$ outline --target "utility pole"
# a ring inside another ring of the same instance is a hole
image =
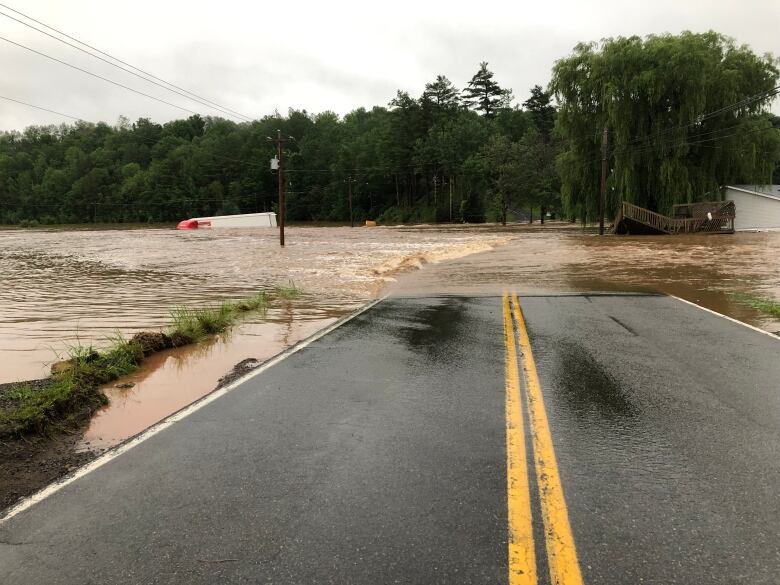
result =
[[[358,181],[350,175],[344,180],[348,186],[348,197],[349,207],[350,223],[350,227],[354,227],[353,203],[352,192],[352,184]]]
[[[452,182],[453,180],[451,176],[448,181],[449,191],[449,223],[452,223],[452,203],[453,187]]]
[[[604,235],[604,217],[606,201],[606,185],[607,163],[608,141],[608,128],[605,126],[602,139],[602,151],[601,174],[600,191],[598,208],[599,224],[599,235]]]
[[[280,246],[284,248],[285,244],[284,228],[285,230],[285,194],[283,168],[283,144],[289,141],[291,138],[282,138],[281,130],[277,130],[277,138],[273,139],[267,136],[267,139],[276,143],[277,149],[277,155],[276,168],[278,176],[278,192],[279,202],[278,204],[279,218],[278,226],[280,231]],[[272,167],[273,170],[273,162]]]

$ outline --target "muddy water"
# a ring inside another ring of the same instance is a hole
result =
[[[111,402],[94,417],[82,441],[83,448],[105,448],[133,435],[210,392],[234,365],[247,359],[263,361],[328,325],[373,297],[397,272],[490,249],[511,239],[512,235],[498,228],[338,228],[292,227],[287,230],[287,247],[279,249],[276,230],[232,230],[180,232],[169,229],[52,230],[0,231],[0,383],[45,376],[69,345],[104,344],[109,335],[163,327],[168,323],[170,308],[182,304],[193,306],[246,296],[291,280],[306,292],[299,300],[274,302],[264,319],[249,320],[226,335],[198,345],[163,352],[147,360],[138,372],[104,388]]]
[[[193,346],[160,352],[149,357],[137,373],[126,377],[104,389],[111,403],[94,417],[82,440],[82,446],[90,449],[108,447],[147,428],[165,416],[186,406],[215,388],[233,367],[244,360],[253,359],[255,366],[272,357],[282,349],[295,344],[335,321],[345,312],[341,305],[312,307],[299,300],[282,302],[270,311],[264,320],[250,319],[230,332]]]
[[[245,296],[291,279],[306,291],[302,299],[274,303],[266,318],[250,320],[226,335],[192,347],[163,352],[149,359],[137,373],[118,382],[130,388],[107,387],[111,404],[96,415],[83,440],[84,447],[106,447],[125,439],[208,393],[235,364],[248,358],[262,361],[320,329],[384,291],[394,294],[496,293],[515,288],[518,292],[645,291],[671,293],[775,332],[780,323],[732,301],[728,292],[746,291],[780,300],[780,233],[687,237],[598,237],[573,226],[560,224],[543,227],[468,226],[365,229],[300,227],[288,228],[288,245],[280,251],[275,232],[236,230],[177,232],[169,229],[0,231],[0,382],[45,376],[50,362],[70,344],[100,343],[117,330],[125,334],[166,325],[170,308],[178,304],[197,305]]]
[[[393,229],[291,227],[287,231],[287,246],[280,250],[275,230],[234,230],[179,232],[170,229],[90,230],[0,230],[0,383],[46,376],[49,365],[72,344],[100,344],[117,330],[127,335],[141,329],[158,328],[168,323],[170,309],[178,304],[197,305],[244,296],[292,280],[306,292],[306,306],[323,307],[328,311],[346,312],[375,295],[385,280],[401,269],[488,249],[506,240],[507,235],[483,230]]]
[[[489,253],[482,253],[428,267],[418,272],[407,274],[387,287],[393,294],[432,294],[438,292],[483,294],[499,293],[508,289],[531,292],[621,291],[654,292],[674,295],[774,332],[780,330],[780,322],[735,301],[729,294],[736,292],[755,294],[780,301],[780,232],[744,233],[728,235],[658,236],[600,236],[560,224],[556,226],[523,228],[512,242]]]

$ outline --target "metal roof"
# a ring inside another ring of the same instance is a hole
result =
[[[780,185],[729,185],[724,188],[747,193],[776,200],[780,201]]]

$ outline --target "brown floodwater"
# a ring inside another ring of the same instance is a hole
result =
[[[225,229],[221,230],[177,231],[170,229],[84,229],[0,230],[0,383],[44,377],[52,364],[73,345],[100,345],[118,331],[126,336],[140,330],[160,328],[168,323],[170,310],[177,305],[197,306],[247,296],[291,280],[305,292],[305,306],[322,308],[329,314],[348,311],[376,295],[384,282],[400,270],[485,250],[507,241],[508,235],[495,230],[314,227],[292,227],[287,229],[287,246],[280,250],[276,230]]]
[[[594,232],[557,224],[547,227],[536,226],[523,228],[511,242],[489,253],[479,253],[407,274],[387,286],[390,294],[413,295],[441,293],[494,294],[509,290],[532,293],[597,291],[648,292],[674,295],[773,332],[780,330],[779,321],[736,301],[732,293],[745,293],[780,301],[780,232],[742,233],[726,235],[654,236],[599,236]]]
[[[286,247],[280,250],[275,230],[224,230],[185,232],[163,229],[0,230],[0,382],[42,377],[70,344],[100,344],[117,331],[123,334],[166,326],[171,308],[181,304],[195,306],[245,296],[292,280],[306,292],[299,300],[274,302],[265,318],[252,317],[227,334],[194,346],[166,351],[149,358],[138,372],[105,388],[111,403],[94,417],[82,441],[86,448],[107,447],[137,433],[213,390],[222,376],[243,359],[262,361],[312,334],[381,293],[408,295],[449,293],[494,294],[509,290],[523,292],[640,291],[674,294],[771,331],[780,330],[780,323],[734,301],[728,293],[748,292],[780,300],[780,233],[743,233],[732,235],[671,237],[600,237],[572,225],[556,224],[545,226],[428,226],[387,228],[289,227]]]
[[[147,358],[138,372],[106,387],[105,391],[109,399],[109,406],[100,410],[92,420],[82,440],[82,446],[90,449],[108,447],[136,434],[170,414],[179,410],[216,388],[222,377],[241,361],[251,359],[258,365],[286,348],[310,336],[335,321],[344,314],[344,307],[308,306],[300,301],[285,301],[269,311],[265,319],[249,319],[227,334],[217,336],[196,345],[160,352]],[[131,384],[129,388],[120,387]]]

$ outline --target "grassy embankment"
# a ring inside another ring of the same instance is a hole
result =
[[[758,295],[743,293],[730,293],[729,298],[736,302],[750,307],[758,311],[774,317],[780,319],[780,302]]]
[[[165,349],[196,343],[208,336],[227,331],[240,317],[253,313],[265,314],[273,299],[295,299],[302,292],[291,282],[290,286],[277,286],[272,293],[262,292],[252,297],[237,301],[226,301],[215,307],[196,308],[178,307],[171,311],[172,323],[165,331],[141,331],[128,340],[118,334],[109,340],[108,347],[99,351],[90,346],[77,346],[70,349],[67,360],[46,381],[33,383],[19,383],[0,393],[0,436],[20,436],[30,433],[46,434],[71,428],[108,401],[99,386],[134,372],[146,356]]]

